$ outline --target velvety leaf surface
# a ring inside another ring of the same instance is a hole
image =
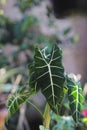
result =
[[[11,95],[10,96],[8,99],[7,104],[8,109],[9,113],[10,116],[16,112],[21,104],[23,103],[30,97],[31,93],[27,92],[24,91],[25,88],[22,88],[18,90],[18,91]]]
[[[29,67],[30,69],[30,80],[29,82],[30,88],[34,88],[37,92],[37,90],[41,90],[43,94],[46,98],[52,110],[53,109],[56,113],[58,109],[59,108],[63,98],[64,94],[63,90],[65,81],[64,70],[62,63],[62,52],[60,48],[56,45],[55,45],[52,50],[51,53],[48,53],[46,47],[45,49],[41,51],[37,46],[35,49],[35,53],[34,60],[33,64]]]
[[[81,112],[84,99],[83,94],[82,96],[82,91],[81,84],[79,82],[75,82],[73,79],[69,78],[67,78],[68,93],[69,102],[72,116],[73,116],[74,121],[78,124],[80,120],[80,112]]]

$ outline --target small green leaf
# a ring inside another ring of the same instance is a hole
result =
[[[70,34],[71,28],[69,27],[67,28],[63,31],[64,36],[65,34],[66,36],[69,32]]]
[[[10,96],[8,99],[7,104],[8,109],[9,113],[10,116],[14,114],[22,103],[23,103],[30,97],[32,93],[31,93],[24,91],[25,88],[24,87],[18,90],[18,91],[11,95]]]
[[[68,77],[67,79],[68,93],[69,103],[72,115],[73,118],[76,124],[78,124],[80,121],[80,113],[82,109],[83,105],[82,106],[84,99],[84,98],[82,94],[82,90],[81,85],[79,82],[76,82],[72,79]]]
[[[59,120],[57,120],[55,125],[53,126],[52,130],[75,130],[74,126],[74,122],[71,116],[63,116],[59,118],[57,119]],[[54,120],[55,122],[55,119]]]

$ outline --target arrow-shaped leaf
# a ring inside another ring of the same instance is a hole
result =
[[[31,93],[27,92],[24,91],[25,88],[24,87],[18,90],[18,91],[11,95],[10,96],[8,99],[7,104],[8,109],[9,113],[10,116],[14,114],[22,103],[23,103],[30,97]]]
[[[81,85],[79,82],[76,82],[72,79],[68,77],[67,79],[68,93],[69,103],[70,101],[69,105],[70,103],[70,107],[73,118],[77,125],[79,123],[80,119],[80,113],[82,109],[82,105],[84,100],[84,98],[82,94],[82,90]]]
[[[47,53],[47,51],[45,50],[41,51],[37,46],[35,50],[34,62],[32,66],[30,68],[31,77],[30,78],[30,82],[29,82],[31,89],[32,87],[36,89],[36,90],[41,89],[42,93],[43,93],[52,109],[57,112],[57,110],[60,105],[63,98],[64,94],[63,90],[65,81],[64,70],[62,63],[62,52],[60,48],[56,45],[53,47],[53,49],[51,53]]]

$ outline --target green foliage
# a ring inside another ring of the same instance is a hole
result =
[[[21,104],[25,102],[25,101],[29,99],[29,98],[32,94],[32,92],[29,92],[25,91],[25,87],[23,87],[21,88],[13,94],[9,96],[11,97],[8,98],[7,106],[8,106],[9,115],[12,116],[17,110]]]
[[[0,19],[0,43],[2,43],[6,44],[7,42],[11,43],[11,42],[15,44],[20,44],[18,45],[22,44],[22,41],[23,43],[25,37],[28,38],[26,37],[31,34],[29,34],[29,29],[30,31],[32,27],[33,29],[36,25],[37,27],[38,21],[35,16],[31,15],[29,16],[24,16],[21,20],[17,21],[10,21],[10,19],[6,17],[2,16]]]
[[[20,12],[22,17],[18,20],[13,21],[8,17],[2,15],[1,17],[0,15],[0,45],[2,45],[5,49],[5,47],[8,43],[14,45],[16,45],[20,48],[16,51],[11,54],[13,61],[15,62],[17,58],[21,52],[25,53],[27,52],[25,52],[28,48],[31,53],[30,55],[26,56],[27,57],[27,61],[31,61],[32,60],[32,56],[34,51],[34,47],[36,44],[37,42],[41,47],[45,46],[49,46],[49,49],[55,43],[63,43],[61,42],[65,40],[65,36],[67,41],[64,42],[66,42],[72,43],[70,41],[74,42],[77,38],[78,39],[77,37],[73,38],[73,36],[68,37],[68,32],[69,34],[71,30],[70,28],[65,30],[63,34],[63,31],[56,33],[56,30],[54,34],[46,35],[41,32],[40,28],[41,20],[40,22],[38,17],[37,19],[35,15],[31,15],[31,13],[30,12],[27,16],[27,13],[25,13],[27,10],[30,11],[37,5],[39,5],[43,0],[19,0],[16,2],[18,3],[14,5],[16,6],[22,11]],[[0,63],[1,68],[3,65],[8,65],[9,61],[9,58],[4,58],[3,55],[0,57],[1,65]],[[53,29],[54,25],[54,21],[53,19],[53,23],[50,27],[50,28],[52,27]],[[48,22],[50,18],[48,16]],[[62,39],[60,38],[64,38],[64,39]],[[7,56],[10,57],[10,55]],[[16,62],[18,63],[18,61]],[[20,64],[16,64],[18,65]]]
[[[35,52],[34,58],[34,62],[32,66],[30,66],[30,69],[32,73],[30,78],[30,82],[29,82],[30,87],[36,89],[36,90],[41,89],[41,90],[43,94],[46,98],[47,101],[50,105],[51,109],[52,109],[56,112],[57,112],[61,105],[63,97],[64,97],[64,92],[63,90],[65,81],[64,70],[62,63],[62,52],[60,48],[56,45],[55,45],[52,50],[51,53],[47,53],[47,50],[45,49],[41,51],[40,49],[36,47]]]
[[[71,30],[70,26],[69,28],[67,28],[63,31],[64,35],[67,35]]]
[[[9,64],[8,60],[4,54],[0,54],[0,68],[1,68]]]
[[[62,43],[62,41],[68,43],[73,43],[78,40],[78,36],[73,37],[68,35],[71,31],[70,27],[65,29],[65,30],[58,33],[53,34],[49,36],[44,35],[40,32],[39,27],[40,21],[33,15],[27,15],[27,11],[29,11],[35,6],[40,4],[42,0],[18,0],[16,5],[14,6],[17,6],[21,12],[22,18],[19,20],[12,21],[11,19],[4,16],[0,16],[0,46],[6,47],[4,46],[9,43],[9,44],[16,45],[20,48],[19,49],[11,54],[13,58],[14,59],[16,59],[19,54],[23,51],[23,54],[27,50],[29,50],[29,55],[25,54],[27,58],[27,63],[31,63],[29,62],[32,61],[32,57],[34,50],[34,46],[38,43],[42,49],[44,46],[48,46],[48,49],[39,50],[41,49],[37,47],[36,46],[33,64],[29,67],[30,72],[29,79],[30,77],[29,84],[29,90],[31,91],[26,91],[25,87],[22,88],[16,91],[15,93],[11,94],[8,100],[7,104],[10,116],[16,112],[21,104],[27,101],[30,105],[32,105],[38,112],[38,109],[28,100],[32,94],[33,95],[36,92],[41,91],[45,97],[51,108],[55,113],[60,112],[62,104],[62,102],[65,96],[66,91],[67,91],[65,87],[66,85],[66,80],[67,80],[64,74],[64,68],[62,64],[62,52],[60,48],[56,45],[52,48],[53,44],[56,43]],[[59,122],[54,126],[53,130],[59,129],[62,130],[69,130],[69,129],[73,130],[72,125],[73,123],[70,118],[64,119],[66,118],[62,118],[57,120],[55,120]],[[15,74],[19,73],[20,71],[15,69],[12,69],[12,70],[8,72],[4,75],[0,76],[0,83],[3,84],[0,88],[1,92],[3,90],[4,92],[4,89],[2,89],[4,85],[3,83],[6,83],[8,80],[10,78]],[[9,64],[7,56],[6,56],[2,54],[0,58],[0,67],[2,67]],[[49,20],[48,26],[50,27],[50,28],[54,26],[54,20],[51,19],[51,14],[48,14]],[[5,92],[9,92],[9,90],[13,87],[8,84],[4,87],[6,87]],[[46,126],[40,126],[40,130],[49,130],[44,127]],[[75,103],[72,104],[73,108],[76,108],[77,101],[75,105]],[[73,115],[74,120],[76,120],[77,122],[77,120]],[[76,90],[80,90],[78,88],[78,84]],[[14,63],[10,66],[15,66]],[[67,92],[71,92],[72,90],[71,89]],[[18,60],[13,60],[13,61],[17,61],[18,63]],[[71,101],[71,99],[69,96],[69,100]],[[79,119],[79,114],[77,114],[77,115]],[[21,72],[24,71],[25,70],[21,70]],[[60,37],[64,38],[65,39],[60,39],[62,38]],[[72,109],[70,105],[71,111]],[[80,110],[79,108],[79,112],[80,114]],[[49,12],[51,11],[50,9]],[[74,99],[76,98],[75,96]]]
[[[82,96],[82,91],[81,84],[79,82],[75,82],[73,79],[67,78],[67,83],[68,91],[68,95],[69,103],[71,111],[73,118],[77,125],[80,121],[80,117],[81,113],[79,112],[81,112],[84,99],[83,94]]]
[[[18,0],[17,4],[15,5],[18,6],[21,12],[24,12],[31,9],[33,5],[34,6],[39,5],[39,3],[43,0]]]
[[[70,116],[61,116],[57,115],[51,111],[51,119],[56,122],[52,127],[52,130],[75,130],[74,122],[72,117]]]
[[[27,1],[23,0],[18,0],[17,4],[15,5],[17,6],[21,9],[19,10],[23,12],[25,11],[31,7],[31,5],[33,2],[32,1],[34,0],[25,0]]]
[[[10,40],[11,40],[11,37],[13,33],[12,32],[12,25],[13,27],[11,20],[9,18],[2,16],[0,16],[0,43],[3,43],[1,44],[6,43]]]
[[[75,130],[74,123],[72,117],[66,116],[68,117],[63,116],[65,117],[60,117],[57,121],[56,125],[53,125],[55,126],[51,129],[54,130],[59,130],[57,129],[62,130]]]
[[[30,66],[29,64],[30,75],[29,82],[30,92],[26,91],[23,90],[26,88],[20,89],[11,96],[8,100],[8,109],[11,115],[18,109],[20,105],[26,101],[31,95],[38,92],[39,91],[41,91],[45,97],[47,102],[49,105],[51,110],[52,110],[57,114],[59,112],[60,115],[61,106],[64,100],[65,96],[68,90],[68,97],[71,114],[74,120],[76,125],[79,125],[81,120],[80,116],[83,105],[84,98],[82,94],[82,90],[81,85],[80,83],[75,81],[64,74],[64,68],[62,64],[62,52],[60,48],[56,45],[55,44],[50,52],[50,50],[46,48],[42,50],[39,49],[41,48],[36,47],[35,49],[34,60],[32,64]],[[56,115],[56,117],[55,119],[57,123],[53,128],[53,130],[58,130],[56,129],[65,130],[70,130],[68,129],[74,130],[74,126],[73,128],[74,123],[72,123],[72,118],[70,117],[59,117],[57,118],[58,115]],[[45,126],[41,126],[40,128],[41,130],[45,130]],[[34,108],[38,110],[35,106]],[[31,103],[30,103],[31,105],[33,104]],[[46,116],[45,117],[46,119]]]

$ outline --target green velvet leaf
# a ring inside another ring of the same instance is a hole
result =
[[[60,48],[56,45],[55,45],[52,50],[51,53],[48,52],[46,48],[41,51],[37,46],[35,49],[35,53],[33,65],[32,65],[28,68],[30,68],[30,80],[29,82],[30,88],[34,88],[37,92],[37,90],[41,90],[43,94],[46,98],[52,110],[54,110],[56,113],[59,107],[60,108],[62,100],[64,96],[64,90],[63,92],[65,82],[64,69],[62,63],[62,52]]]
[[[71,111],[72,116],[76,124],[78,124],[80,121],[80,113],[82,109],[82,105],[84,100],[84,98],[82,94],[82,90],[81,85],[79,82],[75,82],[73,79],[69,78],[67,78],[68,93],[69,103]]]
[[[13,94],[9,96],[11,97],[9,97],[7,103],[8,111],[10,116],[14,114],[18,109],[21,104],[23,103],[30,97],[31,93],[27,92],[23,89],[26,89],[24,87],[20,89]]]

